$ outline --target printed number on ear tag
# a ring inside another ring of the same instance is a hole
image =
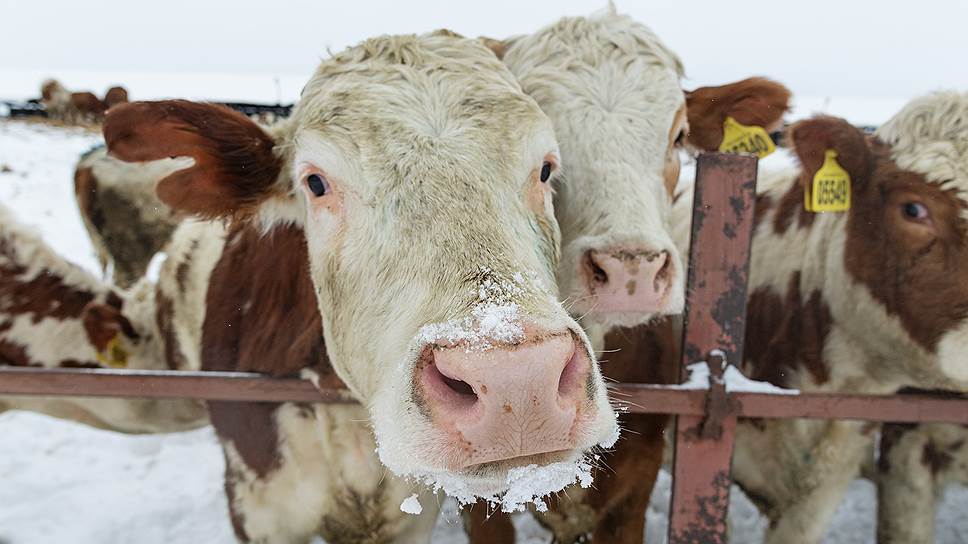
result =
[[[128,353],[121,344],[117,335],[109,341],[104,350],[97,353],[97,358],[99,362],[108,366],[116,368],[122,368],[127,367],[127,363]]]
[[[850,210],[851,198],[851,182],[849,174],[839,164],[836,160],[837,155],[836,151],[828,149],[825,153],[824,163],[814,176],[811,185],[805,185],[804,189],[805,193],[804,206],[807,211],[818,213],[823,212],[844,212]]]
[[[740,153],[755,154],[760,158],[764,158],[775,151],[775,145],[769,135],[763,127],[742,125],[731,117],[726,117],[723,127],[724,135],[718,151],[726,153]]]

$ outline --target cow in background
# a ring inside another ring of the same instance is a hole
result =
[[[890,122],[874,138],[840,119],[822,116],[795,124],[787,133],[801,166],[760,176],[751,258],[743,372],[751,378],[802,391],[887,394],[906,386],[964,390],[968,385],[968,367],[962,354],[968,346],[964,308],[968,306],[968,245],[965,213],[968,190],[965,145],[912,146],[901,152],[890,136]],[[837,506],[871,450],[877,427],[861,421],[787,420],[743,420],[738,424],[732,477],[770,520],[767,543],[819,543]],[[827,172],[846,174],[850,183],[837,182],[844,212],[815,213],[805,210],[804,191],[813,191],[815,179],[831,180]],[[691,198],[680,198],[675,211],[679,244],[687,246]],[[919,134],[940,135],[945,124],[922,119],[898,136],[903,139]]]
[[[685,268],[672,237],[672,192],[679,178],[681,149],[717,150],[723,141],[726,118],[772,130],[780,125],[791,94],[781,84],[758,78],[684,94],[680,81],[683,68],[678,58],[649,28],[611,10],[596,16],[563,19],[536,33],[503,41],[483,39],[516,75],[524,88],[551,118],[562,148],[564,178],[555,196],[555,213],[562,227],[562,257],[557,276],[570,311],[579,317],[597,349],[603,349],[603,371],[609,380],[674,384],[678,377],[678,319],[668,316],[682,311]],[[595,489],[570,489],[553,502],[550,511],[537,515],[561,543],[589,538],[602,542],[642,542],[648,498],[663,458],[665,415],[621,415],[622,426],[629,430],[616,450],[602,457],[603,470],[597,471]],[[478,503],[464,519],[473,542],[512,542],[515,532],[507,516]]]
[[[10,211],[0,206],[0,364],[53,368],[124,368],[144,370],[164,370],[164,339],[154,322],[153,286],[146,283],[127,291],[116,289],[57,255],[33,230],[18,224]],[[0,397],[0,409],[27,409],[82,422],[99,427],[127,432],[167,432],[195,428],[207,423],[207,412],[202,402],[182,400],[134,400],[124,399],[12,397]]]
[[[93,93],[88,91],[72,92],[66,89],[58,80],[48,79],[41,84],[41,101],[44,105],[49,118],[70,124],[88,124],[100,121],[110,105],[127,101],[127,93],[123,88],[117,87],[110,89],[112,103],[100,99]]]

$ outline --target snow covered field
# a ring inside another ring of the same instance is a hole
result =
[[[11,412],[0,415],[0,526],[0,544],[44,544],[51,543],[106,544],[139,543],[194,544],[198,542],[217,544],[234,542],[221,483],[223,458],[211,428],[168,435],[130,436],[97,430],[31,413]],[[75,208],[72,181],[73,167],[79,155],[101,140],[96,133],[0,119],[0,203],[15,210],[21,221],[36,226],[54,249],[85,268],[99,274],[94,254]],[[827,542],[841,544],[874,542],[875,494],[872,484],[858,480],[851,485],[848,497],[838,512]],[[939,513],[937,542],[947,544],[968,542],[968,489],[950,488]],[[734,543],[759,543],[765,522],[740,492],[734,490],[731,512]],[[670,478],[662,473],[648,515],[647,543],[663,543]],[[466,543],[453,503],[446,502],[434,536],[434,543]],[[527,516],[516,517],[522,542],[548,542],[548,535]],[[790,159],[779,154],[769,162],[780,165]]]

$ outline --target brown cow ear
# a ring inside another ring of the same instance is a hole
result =
[[[263,201],[277,190],[277,181],[282,168],[282,160],[274,152],[275,143],[269,135],[245,116],[224,106],[179,100],[136,102],[119,105],[108,112],[103,125],[103,131],[109,154],[123,161],[148,161],[182,156],[194,158],[193,166],[174,172],[157,183],[156,191],[160,199],[174,209],[207,218],[226,217],[245,217],[254,213]]]
[[[504,57],[507,51],[510,46],[510,42],[506,41],[498,40],[488,37],[482,36],[477,39],[495,54],[499,60],[503,60]]]
[[[717,151],[723,141],[725,119],[730,116],[742,125],[764,127],[768,132],[779,128],[783,117],[790,107],[791,92],[782,84],[765,78],[755,77],[716,87],[703,87],[686,93],[687,115],[689,126],[688,142],[693,146],[706,151]]]
[[[864,180],[868,179],[873,165],[873,153],[863,132],[843,119],[829,116],[819,116],[796,123],[788,130],[787,137],[794,149],[803,167],[803,175],[801,181],[805,183],[811,180],[824,163],[826,150],[836,151],[836,161],[851,176],[851,183],[855,186]]]

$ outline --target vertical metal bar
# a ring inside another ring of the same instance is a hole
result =
[[[700,155],[697,164],[684,322],[682,374],[688,364],[705,359],[710,364],[711,376],[722,376],[724,361],[738,366],[742,358],[745,325],[747,282],[755,196],[757,161],[755,157],[712,153]],[[736,417],[721,382],[711,380],[706,416],[681,416],[677,418],[669,528],[669,544],[700,543],[726,543],[728,538],[727,523],[730,482],[730,470]],[[722,350],[723,356],[714,355],[713,350]]]

